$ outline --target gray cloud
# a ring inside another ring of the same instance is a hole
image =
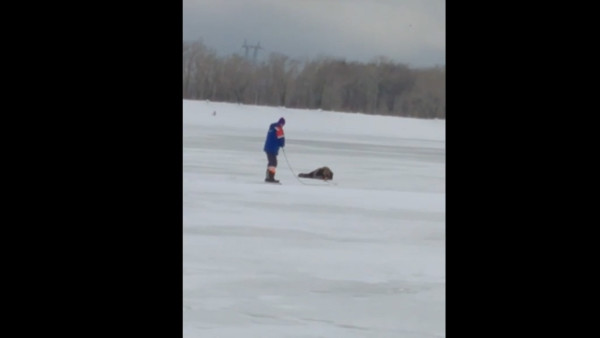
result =
[[[272,52],[279,52],[295,58],[326,56],[343,58],[349,61],[367,62],[378,56],[382,56],[417,67],[445,64],[445,0],[183,0],[183,35],[185,40],[195,40],[201,38],[207,46],[222,54],[243,53],[242,44],[246,38],[249,44],[261,43],[260,55],[265,56]]]

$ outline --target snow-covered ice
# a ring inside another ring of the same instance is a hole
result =
[[[383,337],[445,337],[445,121],[255,106],[183,100],[183,337]],[[283,116],[285,120],[286,148],[279,155],[276,178],[284,184],[275,186],[264,182],[267,159],[262,149],[268,126]],[[335,173],[332,182],[296,178],[298,172],[308,172],[326,165]]]

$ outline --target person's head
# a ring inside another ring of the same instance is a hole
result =
[[[278,122],[278,123],[280,126],[284,126],[285,124],[285,119],[282,117],[281,117]]]

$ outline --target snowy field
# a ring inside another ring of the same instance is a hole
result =
[[[183,100],[183,337],[270,338],[293,337],[400,337],[407,338],[445,337],[445,121],[416,119]],[[283,185],[264,183],[267,160],[262,149],[269,124],[276,121],[285,116],[286,148],[279,153],[276,177]],[[296,178],[297,173],[310,171],[326,165],[334,172],[333,182]]]

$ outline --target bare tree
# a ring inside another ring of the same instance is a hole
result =
[[[223,82],[225,85],[225,91],[228,95],[229,99],[237,103],[244,103],[245,93],[249,86],[251,81],[251,64],[244,58],[237,54],[236,54],[226,59],[224,66],[223,78]]]
[[[196,69],[194,69],[196,57],[204,47],[201,40],[199,40],[191,43],[183,42],[183,98],[192,98],[190,87],[190,83],[193,77],[196,72]]]
[[[236,54],[224,58],[219,57],[199,40],[183,43],[183,98],[190,98],[232,102],[295,107],[299,108],[331,110],[418,117],[423,118],[445,118],[445,67],[439,67],[423,69],[410,69],[407,65],[394,62],[386,57],[380,57],[366,64],[321,56],[314,60],[305,60],[301,63],[281,53],[271,53],[267,62],[254,63]]]
[[[269,84],[274,94],[274,98],[277,105],[282,106],[286,105],[288,98],[290,86],[293,78],[297,74],[299,62],[291,59],[287,56],[279,53],[271,53],[269,57],[268,67],[269,71],[269,77],[271,80]]]
[[[445,68],[437,67],[417,70],[414,71],[415,77],[415,83],[407,93],[401,99],[402,115],[423,118],[445,118],[445,104],[446,100],[445,95]]]

